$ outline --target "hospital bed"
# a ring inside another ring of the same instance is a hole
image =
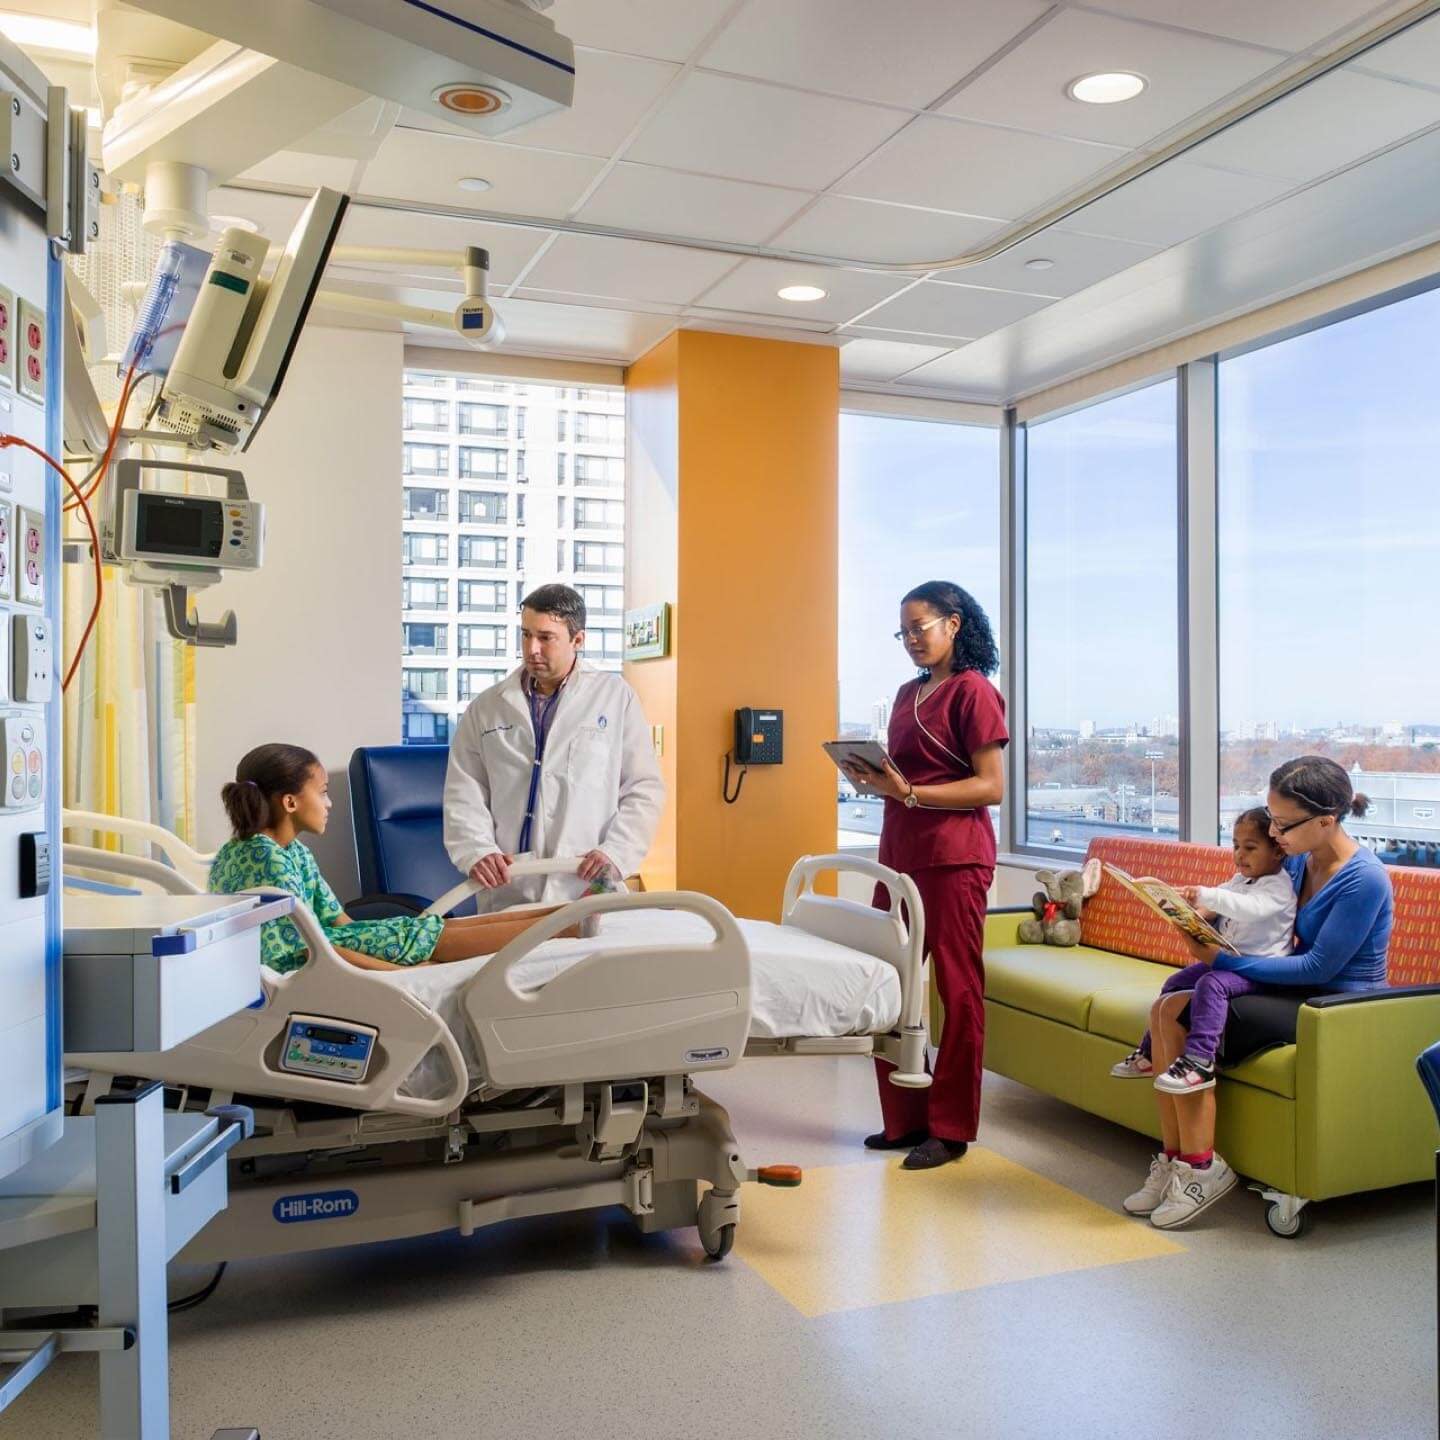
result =
[[[713,898],[686,892],[592,895],[546,916],[492,957],[406,971],[364,972],[340,959],[303,906],[293,914],[311,952],[307,964],[284,976],[262,969],[253,1006],[164,1055],[73,1053],[66,1060],[88,1072],[80,1107],[85,1111],[122,1075],[162,1080],[179,1091],[181,1109],[205,1109],[241,1096],[256,1109],[257,1131],[233,1154],[230,1205],[184,1252],[187,1260],[219,1260],[483,1226],[522,1216],[622,1205],[646,1233],[695,1225],[707,1254],[723,1257],[733,1242],[743,1183],[796,1183],[797,1171],[746,1166],[725,1112],[696,1087],[706,1072],[732,1068],[743,1054],[877,1053],[895,1063],[894,1083],[928,1085],[925,1069],[923,912],[912,882],[869,861],[828,855],[797,862],[787,884],[780,925],[738,920]],[[128,884],[192,894],[197,882],[171,861],[66,845],[65,864],[93,877],[106,872]],[[846,870],[887,885],[892,905],[885,911],[818,893],[818,878]],[[536,874],[577,861],[519,861]],[[431,907],[438,913],[455,904],[454,891]]]

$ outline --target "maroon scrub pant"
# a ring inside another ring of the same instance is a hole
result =
[[[934,983],[944,1007],[943,1031],[934,1066],[932,1087],[925,1089],[903,1088],[890,1084],[891,1063],[876,1059],[885,1136],[893,1139],[917,1130],[950,1141],[973,1141],[977,1135],[980,1105],[984,1039],[983,944],[987,899],[994,871],[988,866],[951,866],[918,870],[911,874],[924,906],[926,939]],[[876,908],[890,908],[888,895],[881,886],[876,893]]]

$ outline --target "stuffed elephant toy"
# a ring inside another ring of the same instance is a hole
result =
[[[1036,892],[1032,902],[1035,917],[1022,920],[1018,929],[1018,941],[1024,944],[1046,944],[1065,947],[1079,945],[1081,933],[1080,919],[1086,886],[1081,873],[1077,871],[1056,872],[1040,871],[1035,878],[1044,889]]]

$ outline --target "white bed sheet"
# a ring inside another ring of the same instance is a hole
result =
[[[902,991],[896,969],[877,957],[809,934],[796,927],[742,919],[737,922],[751,951],[752,1038],[833,1037],[882,1033],[898,1025]],[[701,917],[689,912],[648,909],[600,916],[597,934],[591,938],[554,940],[539,946],[514,972],[518,989],[537,988],[586,957],[605,949],[637,944],[704,943],[712,938],[711,926]],[[468,983],[493,956],[384,974],[384,979],[409,991],[441,1016],[457,1040],[473,1080],[480,1072],[480,1057],[466,1021],[462,998]],[[410,1075],[403,1092],[420,1097],[441,1093],[447,1083],[442,1061],[431,1054]]]

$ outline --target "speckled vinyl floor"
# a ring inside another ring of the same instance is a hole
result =
[[[452,1440],[649,1440],[736,1436],[849,1437],[1262,1437],[1266,1440],[1407,1440],[1436,1435],[1434,1222],[1430,1186],[1320,1205],[1310,1235],[1290,1243],[1269,1236],[1258,1197],[1238,1190],[1190,1228],[1165,1236],[1115,1211],[1146,1170],[1146,1141],[1023,1088],[988,1075],[982,1148],[946,1171],[913,1177],[858,1147],[876,1117],[870,1063],[860,1060],[750,1061],[706,1086],[729,1109],[749,1163],[798,1162],[811,1172],[801,1192],[747,1190],[737,1251],[722,1265],[705,1264],[692,1231],[645,1238],[614,1212],[513,1222],[465,1240],[455,1235],[232,1266],[212,1300],[172,1322],[172,1418],[176,1440],[207,1440],[219,1426],[257,1425],[264,1440]],[[71,1440],[97,1435],[95,1361],[66,1356],[0,1422],[0,1437]]]

